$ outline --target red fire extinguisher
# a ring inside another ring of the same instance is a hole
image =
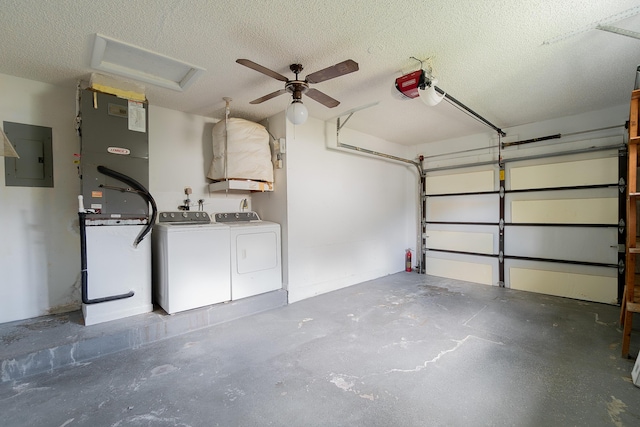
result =
[[[406,250],[405,259],[406,266],[405,271],[407,272],[411,272],[412,270],[412,258],[411,249],[408,249]]]

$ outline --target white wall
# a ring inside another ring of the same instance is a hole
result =
[[[288,254],[289,229],[288,224],[288,198],[287,175],[287,154],[281,155],[282,163],[282,167],[274,169],[274,189],[272,192],[256,193],[252,193],[253,208],[260,216],[263,220],[267,220],[281,224],[282,266],[282,276],[284,289],[287,289],[289,269]],[[260,123],[266,127],[273,138],[277,139],[284,138],[286,143],[286,119],[284,111]],[[275,152],[272,147],[272,152],[275,158]]]
[[[149,190],[156,201],[159,211],[176,211],[186,198],[185,187],[191,187],[193,192],[190,197],[192,210],[198,210],[198,199],[204,199],[204,209],[207,213],[240,211],[241,200],[247,198],[251,210],[251,194],[242,192],[209,192],[208,185],[210,181],[206,177],[213,156],[212,139],[212,129],[216,121],[206,117],[193,115],[155,106],[150,99],[149,116],[149,135],[150,181]]]
[[[79,143],[74,130],[75,104],[75,90],[8,76],[0,75],[0,120],[52,128],[54,188],[7,187],[4,183],[4,158],[0,158],[0,287],[0,323],[42,315],[51,312],[62,312],[77,308],[80,295],[80,268],[79,239],[77,229],[77,196],[80,186],[73,154],[79,152]]]
[[[408,247],[415,247],[417,192],[418,175],[413,166],[346,152],[327,149],[324,122],[310,118],[304,125],[296,126],[287,123],[287,152],[286,156],[288,216],[288,281],[289,301],[292,302],[400,271],[404,270],[404,250]],[[345,130],[343,142],[367,148],[373,144],[378,151],[406,155],[409,149],[358,132]]]

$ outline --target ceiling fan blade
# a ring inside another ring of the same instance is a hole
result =
[[[236,62],[247,67],[264,74],[273,78],[284,82],[288,82],[288,79],[284,76],[276,72],[247,59],[237,59]]]
[[[359,67],[355,61],[349,59],[340,63],[316,72],[310,74],[306,76],[306,81],[309,83],[318,83],[341,76],[347,74],[358,71]]]
[[[268,100],[285,93],[288,92],[284,89],[280,89],[280,90],[273,92],[262,97],[254,100],[249,103],[251,104],[259,104],[263,102]]]
[[[320,91],[311,87],[306,93],[307,96],[311,98],[329,108],[333,108],[339,105],[340,102]]]

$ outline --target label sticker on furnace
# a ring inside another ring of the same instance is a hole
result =
[[[126,148],[116,147],[109,147],[108,146],[107,151],[112,154],[129,155],[130,154],[130,150]]]
[[[129,100],[128,103],[128,126],[129,130],[140,132],[146,132],[146,117],[145,110],[143,106],[143,103]]]

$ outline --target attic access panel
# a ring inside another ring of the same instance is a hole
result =
[[[20,158],[5,157],[5,186],[34,187],[53,187],[52,129],[48,127],[37,126],[4,121],[3,125],[5,133],[12,143]]]
[[[178,91],[184,91],[202,74],[206,71],[205,69],[128,43],[111,38],[101,34],[96,34],[91,62],[91,67],[95,69]]]

